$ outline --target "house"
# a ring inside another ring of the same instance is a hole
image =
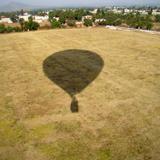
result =
[[[26,12],[27,13],[25,13],[22,15],[17,16],[20,18],[18,19],[24,19],[24,21],[28,21],[29,17],[31,17],[31,15]]]
[[[148,12],[144,10],[139,10],[138,12],[143,15],[148,15]]]
[[[155,9],[155,10],[152,11],[152,14],[155,15],[160,15],[160,11],[159,11]]]
[[[127,8],[125,8],[124,11],[125,14],[127,14],[133,11],[134,10],[131,10]]]
[[[117,13],[122,13],[122,10],[115,8],[111,11],[113,12],[119,14]]]
[[[9,23],[9,24],[13,23],[10,18],[2,17],[0,21],[0,23]]]
[[[87,15],[82,17],[82,21],[83,23],[85,19],[92,19],[94,17],[91,15]]]
[[[49,19],[48,15],[44,16],[35,16],[34,15],[33,20],[38,23],[42,23],[43,21],[47,21]]]

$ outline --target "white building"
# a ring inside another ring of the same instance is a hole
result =
[[[96,19],[95,22],[96,23],[102,22],[107,20],[105,19]]]
[[[10,18],[1,18],[0,23],[11,23],[9,24],[13,23]]]
[[[86,15],[88,16],[83,16],[82,19],[83,23],[85,19],[90,19],[90,21],[93,17],[90,15]]]
[[[125,8],[124,10],[124,14],[125,12],[126,14],[132,12],[132,10]]]
[[[120,10],[116,8],[115,7],[112,11],[112,12],[117,13],[122,13],[122,10]]]
[[[35,16],[33,17],[34,21],[38,23],[42,23],[44,21],[48,20],[49,18],[47,15],[45,16]]]
[[[95,14],[97,14],[98,9],[94,9],[93,11],[90,11],[90,13]]]
[[[29,17],[33,16],[31,15],[26,12],[22,15],[17,16],[20,18],[18,19],[24,19],[24,21],[28,21]]]
[[[160,12],[156,10],[153,10],[152,13],[154,15],[160,15]]]
[[[59,21],[59,17],[52,17],[55,19],[58,21]]]
[[[139,10],[138,12],[143,15],[148,15],[148,12],[144,10]]]

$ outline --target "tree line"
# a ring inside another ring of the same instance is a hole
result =
[[[24,19],[22,18],[19,19],[19,23],[21,27],[15,26],[17,27],[8,26],[3,25],[5,24],[0,24],[0,33],[6,33],[17,32],[30,31],[34,31],[38,29],[39,28],[39,24],[36,22],[34,22],[32,17],[29,17],[28,21],[24,21]]]
[[[66,26],[75,27],[77,21],[82,22],[82,17],[88,15],[92,16],[92,18],[90,19],[83,19],[83,24],[88,27],[88,26],[92,26],[94,24],[97,26],[113,25],[114,26],[125,26],[138,29],[144,29],[151,30],[155,22],[156,23],[160,23],[160,15],[152,15],[152,10],[149,10],[147,15],[143,15],[138,12],[134,12],[126,14],[122,13],[115,13],[111,11],[109,11],[105,9],[98,9],[96,14],[92,14],[89,9],[68,9],[66,10],[60,9],[58,10],[54,10],[50,12],[49,13],[49,21],[51,25],[51,28],[62,28]],[[10,17],[13,22],[19,22],[19,23],[21,27],[9,27],[11,26],[6,27],[2,24],[0,24],[0,33],[8,33],[13,32],[30,31],[36,30],[40,27],[38,23],[34,21],[32,17],[29,17],[29,19],[26,23],[23,19],[18,19],[15,13],[7,13],[11,16]],[[46,14],[43,12],[38,12],[39,16],[40,15]]]

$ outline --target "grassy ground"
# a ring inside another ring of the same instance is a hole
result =
[[[160,36],[143,33],[122,31],[114,31],[106,29],[67,29],[65,30],[56,30],[0,35],[0,136],[0,159],[4,160],[102,160],[160,160],[160,73]],[[71,97],[63,90],[46,77],[43,71],[43,62],[48,56],[60,51],[73,49],[87,50],[97,53],[104,60],[104,66],[99,76],[82,91],[77,96],[79,103],[79,113],[71,113],[70,109]]]

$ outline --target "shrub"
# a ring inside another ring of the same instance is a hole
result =
[[[158,22],[160,22],[160,15],[156,15],[155,17],[155,21]]]
[[[13,32],[14,31],[14,27],[9,26],[7,27],[6,28],[6,32],[9,33]]]
[[[92,20],[90,19],[84,19],[84,25],[88,27],[88,26],[92,26]]]
[[[61,23],[55,19],[54,18],[51,22],[52,29],[53,28],[60,28],[61,27]]]
[[[6,30],[6,29],[4,24],[0,24],[0,33],[4,33]]]
[[[16,32],[22,32],[22,29],[19,27],[15,27],[14,30]]]
[[[36,22],[32,21],[28,20],[30,21],[24,23],[24,30],[27,31],[29,30],[30,31],[38,30],[39,26],[40,25]]]
[[[146,28],[147,30],[151,30],[153,26],[154,25],[150,22],[146,22]]]
[[[114,26],[118,26],[122,24],[122,20],[120,19],[116,19],[113,23]]]
[[[67,20],[67,25],[71,27],[73,27],[77,24],[75,24],[75,20]]]

